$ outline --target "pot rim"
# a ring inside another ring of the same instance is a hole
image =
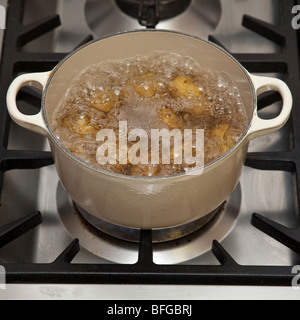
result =
[[[203,173],[204,169],[206,171],[221,162],[243,144],[252,126],[254,114],[256,110],[257,101],[257,97],[253,83],[247,70],[241,64],[241,63],[222,47],[208,40],[205,40],[193,35],[188,34],[181,32],[170,30],[156,29],[152,30],[142,29],[137,29],[128,31],[111,34],[96,40],[93,40],[79,47],[64,57],[52,70],[42,94],[42,98],[41,111],[49,133],[52,139],[58,146],[62,150],[71,158],[82,165],[98,173],[100,173],[117,178],[128,179],[126,180],[149,181],[156,181],[189,176],[196,176]],[[47,91],[55,74],[61,66],[75,54],[85,48],[93,44],[112,37],[120,36],[129,34],[142,33],[142,32],[149,33],[168,33],[195,39],[199,41],[210,45],[224,54],[234,62],[241,70],[247,78],[251,88],[253,98],[253,102],[251,119],[249,119],[249,123],[243,134],[235,145],[220,157],[213,161],[207,164],[189,171],[173,175],[163,176],[146,177],[125,175],[108,171],[92,165],[88,163],[71,153],[60,141],[53,132],[47,117],[45,107],[45,103]]]

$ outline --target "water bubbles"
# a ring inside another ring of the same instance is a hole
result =
[[[116,96],[120,96],[121,94],[121,90],[119,89],[114,89],[114,93]]]
[[[165,84],[163,82],[159,81],[159,83],[158,81],[156,85],[159,91],[162,92],[165,90]]]
[[[205,135],[207,158],[208,162],[220,154],[220,138],[230,136],[233,141],[237,141],[245,129],[246,118],[241,96],[236,85],[231,80],[229,76],[213,71],[204,69],[196,63],[193,59],[170,53],[158,52],[149,57],[139,56],[122,61],[102,63],[91,67],[83,72],[75,79],[66,95],[65,99],[56,111],[52,125],[55,133],[64,144],[77,155],[93,165],[97,165],[95,151],[99,145],[95,139],[73,132],[71,122],[73,114],[82,127],[82,132],[88,133],[102,129],[109,129],[118,130],[120,121],[128,121],[128,130],[142,128],[149,134],[151,129],[198,128],[207,130]],[[168,166],[151,168],[146,172],[144,168],[132,168],[135,172],[146,173],[146,176],[155,175],[160,169],[160,175],[177,173],[192,169],[186,165],[179,166],[171,164]],[[220,133],[222,124],[228,125],[232,129]],[[62,120],[67,114],[71,117],[63,127]],[[107,169],[111,171],[118,169],[118,173],[122,173],[122,167],[113,168],[113,166]],[[219,138],[215,141],[212,137],[214,130],[219,134]],[[174,86],[175,78],[182,76],[181,81]],[[177,159],[177,153],[173,151],[173,157]],[[191,149],[195,152],[195,144]],[[128,165],[125,169],[130,173]]]

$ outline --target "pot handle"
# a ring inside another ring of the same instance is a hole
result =
[[[257,109],[255,110],[253,118],[253,122],[248,134],[248,140],[263,136],[278,130],[285,125],[288,120],[290,116],[293,104],[293,98],[290,90],[286,83],[279,79],[268,77],[256,76],[249,74],[254,86],[257,95],[261,94],[268,91],[274,90],[279,92],[283,100],[283,104],[282,109],[280,113],[277,117],[273,119],[267,120],[262,119],[258,116]]]
[[[30,86],[45,89],[46,85],[51,74],[51,71],[47,72],[25,74],[21,75],[14,79],[10,86],[8,90],[6,99],[7,103],[7,108],[9,113],[11,117],[16,123],[25,128],[48,137],[49,133],[45,122],[43,117],[42,110],[36,115],[26,115],[19,111],[16,102],[17,95],[20,89],[25,86]]]

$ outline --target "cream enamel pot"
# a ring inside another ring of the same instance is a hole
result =
[[[251,75],[230,55],[218,46],[191,36],[169,31],[145,30],[128,32],[111,36],[88,44],[68,56],[50,72],[26,74],[17,77],[12,83],[7,94],[7,104],[9,113],[12,119],[21,126],[43,135],[48,138],[60,181],[71,198],[83,209],[101,220],[117,225],[141,229],[155,229],[177,227],[197,220],[213,211],[227,199],[238,184],[246,156],[250,140],[273,132],[281,128],[289,118],[292,107],[292,95],[286,84],[278,79]],[[167,177],[156,177],[144,178],[119,175],[94,168],[84,163],[67,151],[52,132],[50,122],[53,112],[66,92],[71,81],[86,67],[106,60],[131,58],[139,54],[147,56],[157,51],[177,53],[191,58],[207,69],[228,74],[238,87],[249,121],[249,125],[239,142],[221,158],[190,174],[183,174]],[[21,113],[16,106],[17,92],[24,86],[42,86],[43,90],[41,111],[37,115],[29,116]],[[281,112],[275,119],[263,120],[257,115],[257,95],[270,90],[277,90],[281,95],[284,102]]]

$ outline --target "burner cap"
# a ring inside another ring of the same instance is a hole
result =
[[[188,6],[190,5],[192,0],[115,0],[120,9],[127,14],[135,18],[138,18],[140,24],[149,28],[154,28],[158,24],[160,20],[163,20],[174,17],[185,11]]]

